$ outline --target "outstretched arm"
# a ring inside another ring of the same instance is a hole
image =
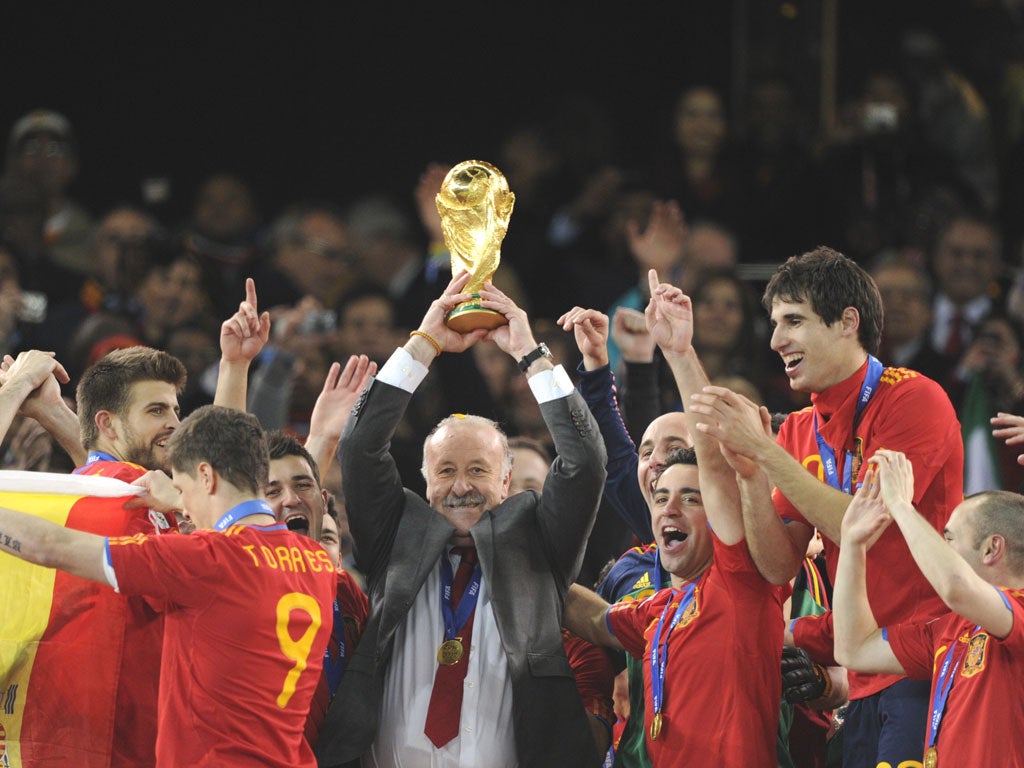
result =
[[[1024,446],[1024,416],[1017,415],[1001,412],[989,420],[994,428],[992,433],[994,438],[1004,441],[1007,446]],[[1017,464],[1024,465],[1024,452],[1017,457]]]
[[[835,658],[842,665],[851,670],[870,673],[901,673],[905,671],[878,626],[868,602],[866,582],[866,552],[890,523],[892,519],[882,498],[875,469],[870,467],[865,476],[863,485],[858,489],[849,506],[842,526],[843,544],[841,548],[833,598],[833,614],[835,638]]]
[[[258,304],[255,284],[253,278],[246,278],[246,299],[240,303],[238,311],[222,323],[220,336],[221,356],[216,392],[214,404],[245,412],[249,369],[252,361],[262,350],[269,339],[270,325],[270,312],[259,313],[257,309]]]
[[[38,517],[0,507],[0,551],[41,566],[59,569],[80,577],[103,583],[108,583],[103,568],[105,540],[102,536],[66,528]]]
[[[624,648],[608,628],[606,616],[609,604],[594,592],[577,584],[572,584],[566,596],[563,617],[563,625],[573,633],[594,644],[620,649]]]
[[[1012,628],[1013,613],[993,585],[984,580],[914,508],[911,502],[914,485],[912,465],[903,453],[880,449],[870,460],[877,473],[884,502],[903,535],[918,567],[950,609],[970,621],[980,625],[990,634],[1001,639],[1006,637]],[[1003,535],[993,534],[982,545],[982,560],[996,559],[1005,554],[1007,543]],[[966,535],[966,530],[947,527],[945,535],[952,541],[959,535]]]

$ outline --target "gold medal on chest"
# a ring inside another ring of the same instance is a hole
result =
[[[662,714],[659,712],[654,715],[650,730],[650,736],[652,741],[657,739],[660,734],[662,727]]]
[[[440,646],[437,653],[437,659],[440,664],[445,665],[454,665],[464,656],[464,648],[460,638],[453,638],[455,639],[445,640]]]

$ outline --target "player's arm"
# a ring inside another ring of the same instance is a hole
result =
[[[248,374],[252,361],[262,350],[269,338],[270,328],[270,316],[268,312],[259,313],[257,309],[257,295],[253,278],[246,278],[246,299],[240,303],[238,311],[222,323],[220,338],[221,355],[214,404],[245,412],[248,383]]]
[[[104,573],[105,537],[63,527],[44,519],[5,508],[0,508],[0,550],[28,562],[46,567],[59,569],[80,577],[103,583],[109,583]]]
[[[880,449],[870,460],[877,469],[881,490],[885,503],[904,536],[913,557],[921,571],[950,609],[966,619],[979,625],[996,638],[1003,639],[1011,632],[1014,614],[998,590],[982,578],[916,510],[911,503],[914,485],[913,468],[903,453]],[[990,548],[1006,547],[1003,536],[995,535],[990,539]],[[945,536],[954,535],[947,529]]]
[[[566,595],[563,617],[563,626],[580,637],[594,644],[619,649],[624,648],[610,630],[606,618],[610,605],[594,592],[577,584],[572,584]]]
[[[335,454],[350,413],[360,394],[376,373],[378,366],[365,355],[351,355],[344,368],[337,362],[332,364],[325,379],[323,388],[315,403],[310,419],[310,430],[304,445],[314,459],[322,477],[326,475],[330,462],[334,460]]]
[[[695,426],[697,435],[712,436],[719,452],[735,473],[739,490],[743,530],[752,559],[763,577],[772,584],[783,585],[794,579],[801,566],[814,529],[800,522],[785,523],[779,516],[772,499],[770,477],[756,460],[750,457],[747,447],[760,443],[774,447],[770,415],[748,399],[725,388],[705,385],[701,391],[692,395],[689,408],[699,419]]]
[[[835,657],[840,664],[855,671],[873,673],[901,673],[905,671],[878,627],[868,601],[866,582],[866,556],[868,550],[892,520],[881,497],[874,468],[869,468],[862,485],[853,497],[843,524],[844,543],[841,547],[833,598],[833,616],[835,636]]]

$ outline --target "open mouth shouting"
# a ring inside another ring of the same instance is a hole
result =
[[[662,528],[661,533],[662,542],[661,548],[668,553],[673,553],[683,548],[686,541],[690,537],[688,533],[673,525],[668,525]]]
[[[310,536],[310,521],[307,515],[301,512],[296,512],[288,515],[285,519],[285,523],[288,529],[299,533],[306,536]]]

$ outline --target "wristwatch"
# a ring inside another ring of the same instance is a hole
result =
[[[532,363],[541,358],[552,359],[552,355],[548,347],[545,343],[540,343],[537,348],[527,354],[518,361],[518,367],[524,374]]]

